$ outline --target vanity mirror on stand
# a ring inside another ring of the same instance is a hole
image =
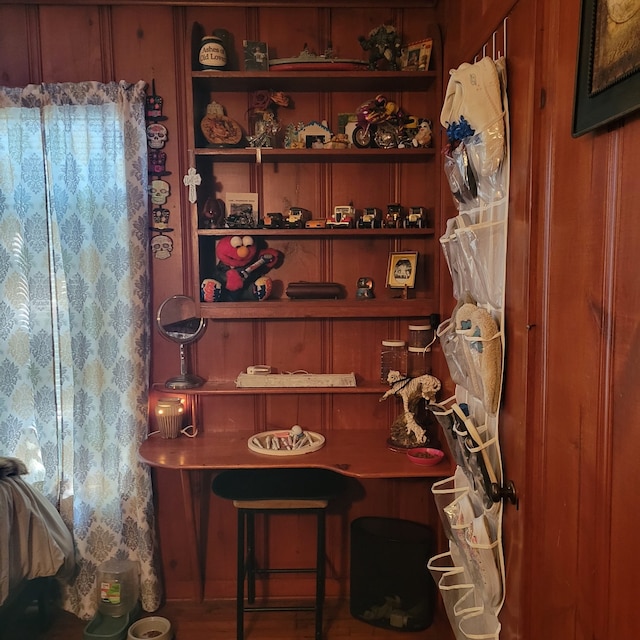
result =
[[[157,325],[162,336],[180,345],[180,375],[171,378],[165,382],[165,387],[169,389],[189,389],[199,387],[204,384],[204,379],[197,375],[187,372],[187,367],[185,351],[185,345],[192,343],[201,337],[206,328],[206,318],[197,317],[195,303],[192,298],[182,295],[175,295],[162,302],[157,313]]]

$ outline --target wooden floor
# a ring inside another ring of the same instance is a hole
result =
[[[235,640],[235,602],[217,601],[207,603],[169,602],[152,615],[160,615],[170,620],[175,632],[174,640]],[[328,600],[325,606],[324,627],[324,640],[368,640],[372,638],[380,640],[453,640],[453,635],[444,615],[439,612],[433,624],[426,630],[413,632],[397,631],[376,627],[356,619],[350,615],[348,603],[340,603]],[[245,620],[245,640],[302,640],[314,638],[314,620],[312,612],[272,612],[248,614]],[[54,618],[47,632],[37,631],[34,615],[28,615],[15,624],[15,628],[5,629],[5,635],[0,634],[4,640],[84,640],[84,628],[88,624],[65,612],[59,612]]]

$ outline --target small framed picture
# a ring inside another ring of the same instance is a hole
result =
[[[258,193],[227,193],[226,202],[226,211],[225,226],[229,228],[253,228],[257,227],[259,219],[258,198]]]
[[[417,266],[418,252],[390,252],[389,259],[386,285],[390,288],[413,288],[415,284]]]
[[[246,71],[268,71],[269,67],[268,48],[266,42],[243,40],[244,60],[244,67]]]
[[[305,135],[305,147],[307,148],[322,149],[327,141],[328,136],[324,134],[318,135]]]
[[[428,71],[433,43],[432,37],[408,44],[402,51],[401,64],[401,69],[407,71]]]

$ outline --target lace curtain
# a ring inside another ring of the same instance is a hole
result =
[[[95,568],[107,559],[128,559],[140,562],[142,608],[151,611],[159,606],[160,594],[150,471],[138,461],[137,450],[147,431],[147,396],[149,372],[150,292],[148,249],[146,140],[144,118],[145,84],[87,82],[76,84],[31,85],[24,88],[0,88],[0,452],[24,459],[31,473],[26,477],[56,505],[74,538],[79,569],[73,583],[64,587],[64,608],[85,619],[96,613]]]

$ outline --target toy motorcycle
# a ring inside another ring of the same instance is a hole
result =
[[[417,128],[417,120],[405,114],[394,102],[390,101],[383,95],[377,95],[375,98],[364,103],[356,110],[357,123],[352,136],[353,144],[358,148],[378,147],[387,149],[409,147],[411,143],[412,136],[410,130]]]

